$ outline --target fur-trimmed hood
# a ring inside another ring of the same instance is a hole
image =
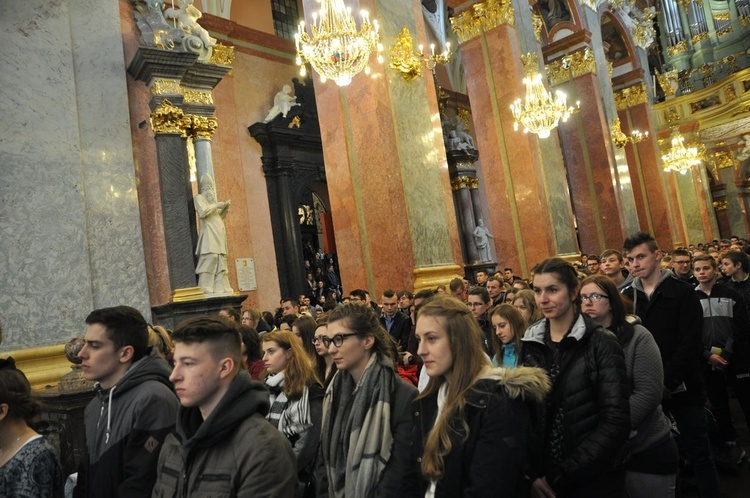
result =
[[[548,375],[544,369],[532,367],[525,367],[521,366],[513,369],[505,368],[493,368],[483,375],[481,379],[485,379],[498,381],[505,391],[508,397],[512,399],[520,399],[524,401],[532,401],[539,402],[543,401],[551,386]]]

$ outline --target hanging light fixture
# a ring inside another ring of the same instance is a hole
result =
[[[678,128],[675,128],[672,133],[671,144],[671,148],[666,154],[662,155],[663,167],[665,171],[674,171],[684,175],[689,171],[691,167],[701,164],[704,146],[695,144],[688,147],[684,145],[685,138],[681,134]]]
[[[530,132],[535,133],[541,138],[549,138],[551,130],[557,126],[561,119],[565,123],[575,109],[566,105],[566,95],[560,91],[556,91],[554,96],[547,90],[542,81],[542,77],[537,68],[537,55],[533,53],[528,53],[521,57],[524,65],[525,73],[523,80],[526,89],[525,102],[519,98],[510,106],[514,119],[514,129],[518,130],[519,124],[524,126],[524,133]]]
[[[319,0],[321,7],[319,11],[313,13],[313,21],[310,35],[305,29],[305,22],[301,21],[295,37],[297,51],[296,64],[301,66],[300,73],[302,77],[306,76],[305,64],[309,63],[320,76],[322,81],[332,79],[340,86],[345,86],[351,83],[353,76],[364,70],[369,75],[368,61],[372,52],[382,52],[382,46],[379,42],[379,26],[377,20],[370,21],[367,11],[361,11],[361,29],[357,31],[356,23],[351,14],[351,8],[345,6],[343,0]],[[383,63],[382,55],[378,55],[378,62]]]

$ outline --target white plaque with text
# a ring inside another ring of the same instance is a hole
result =
[[[252,291],[257,290],[256,273],[255,275],[254,260],[251,258],[238,258],[236,261],[236,267],[239,291]]]

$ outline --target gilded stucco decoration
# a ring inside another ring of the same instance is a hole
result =
[[[651,7],[641,10],[628,0],[626,0],[618,9],[621,13],[622,24],[631,32],[635,44],[646,51],[654,42],[656,33],[653,24],[654,19],[656,16],[656,9]]]
[[[719,201],[714,201],[712,204],[714,208],[716,211],[720,211],[727,210],[728,208],[728,202],[725,200],[717,200]]]
[[[648,103],[648,93],[645,84],[641,83],[623,89],[614,93],[614,97],[618,111],[634,107],[636,105]]]
[[[667,48],[668,56],[673,57],[681,53],[687,52],[688,48],[686,39],[674,45]]]
[[[717,168],[719,169],[734,168],[734,161],[731,152],[727,151],[719,151],[714,154],[714,162]]]
[[[708,39],[709,35],[707,31],[706,31],[698,33],[691,38],[691,44],[696,45],[702,41]]]
[[[165,99],[152,113],[150,118],[152,130],[157,134],[180,134],[183,138],[187,136],[186,131],[190,124],[190,118],[184,114],[183,110],[178,107],[173,105],[169,100]]]
[[[546,65],[546,69],[550,85],[555,86],[567,81],[589,73],[596,74],[596,64],[593,53],[590,49],[586,49],[569,54]]]
[[[179,81],[171,79],[155,78],[152,83],[150,90],[152,96],[159,95],[182,95],[182,90],[180,86]]]
[[[191,135],[196,139],[211,139],[218,127],[218,121],[216,117],[199,116],[195,115],[189,115],[190,127]]]
[[[197,90],[183,89],[184,101],[186,103],[194,103],[208,105],[214,105],[214,101],[211,92]]]
[[[464,189],[462,188],[477,189],[478,187],[478,179],[475,177],[460,176],[452,179],[451,182],[451,186],[453,191]]]
[[[230,46],[224,45],[219,43],[213,47],[213,50],[210,58],[208,62],[216,65],[225,66],[232,66],[235,59],[234,46]]]
[[[472,5],[470,8],[458,15],[450,18],[453,29],[459,39],[459,43],[463,43],[476,37],[482,33],[503,24],[514,26],[515,21],[514,12],[510,0],[487,0],[484,2]]]

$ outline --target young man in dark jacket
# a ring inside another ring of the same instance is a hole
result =
[[[748,348],[750,325],[745,307],[740,295],[727,284],[721,285],[716,283],[719,274],[715,260],[710,255],[701,255],[693,259],[694,274],[699,283],[695,290],[701,302],[703,310],[703,344],[704,374],[707,386],[707,392],[717,423],[718,432],[723,444],[719,458],[727,459],[730,463],[736,465],[744,456],[744,450],[736,443],[737,435],[732,420],[727,389],[729,385],[733,386],[736,396],[742,407],[747,421],[750,426],[750,360]]]
[[[264,418],[269,409],[268,392],[261,383],[251,380],[249,374],[241,368],[241,348],[239,331],[233,323],[216,317],[200,317],[184,321],[173,333],[175,367],[170,379],[173,383],[181,404],[178,415],[175,433],[168,436],[159,457],[157,480],[152,497],[252,496],[257,497],[294,497],[297,482],[296,459],[287,438]]]
[[[75,497],[141,497],[149,495],[156,479],[156,464],[164,439],[173,428],[179,404],[168,380],[170,371],[167,362],[149,349],[147,323],[136,309],[124,306],[94,310],[86,319],[88,326],[85,336],[85,343],[79,354],[84,378],[97,382],[95,396],[84,411],[87,454],[79,469]]]
[[[624,247],[633,277],[633,282],[622,289],[622,293],[633,301],[636,315],[640,317],[644,326],[652,333],[661,353],[664,371],[663,409],[673,415],[681,435],[681,446],[685,456],[695,470],[701,498],[720,496],[718,476],[708,440],[707,423],[704,408],[705,398],[700,366],[701,354],[702,309],[695,292],[690,285],[676,278],[671,272],[660,270],[661,253],[654,238],[644,232],[639,232],[625,239]]]

